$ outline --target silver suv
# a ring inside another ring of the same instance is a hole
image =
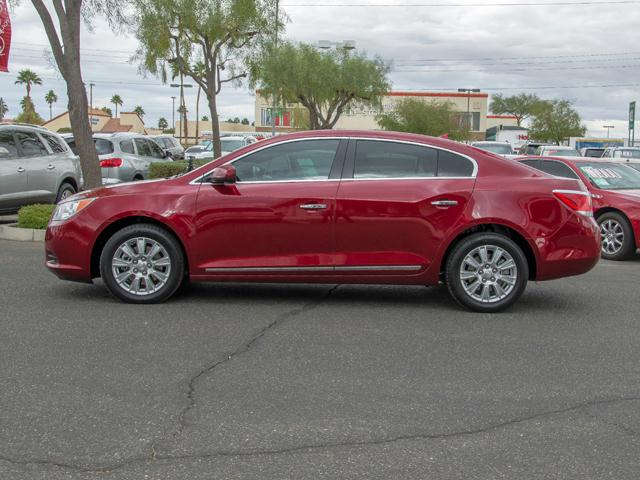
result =
[[[39,203],[56,203],[78,191],[82,186],[82,176],[79,161],[59,135],[40,127],[30,125],[0,124],[0,212],[7,213],[14,212],[24,205]]]
[[[184,149],[177,139],[171,135],[164,134],[158,135],[150,136],[157,144],[167,152],[168,152],[173,160],[179,160],[184,159]]]
[[[102,169],[102,183],[106,185],[147,179],[149,175],[149,165],[153,162],[161,162],[172,161],[167,153],[153,140],[149,137],[138,134],[123,133],[105,134],[95,133],[93,137]],[[75,141],[71,136],[65,139],[74,152],[76,148]]]

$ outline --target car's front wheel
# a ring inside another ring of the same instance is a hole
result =
[[[527,284],[529,273],[527,259],[519,246],[511,239],[503,235],[491,233],[478,233],[466,237],[457,244],[449,255],[446,265],[446,282],[450,293],[459,304],[474,311],[489,313],[504,310],[515,302],[523,292]]]
[[[624,260],[630,258],[635,252],[635,240],[631,226],[627,219],[622,214],[615,212],[608,212],[598,217],[597,221],[600,229],[601,239],[601,254],[604,259],[613,260]]]
[[[107,288],[115,297],[130,303],[155,303],[165,301],[175,293],[182,283],[185,272],[185,262],[181,247],[175,237],[163,228],[149,224],[136,224],[125,227],[114,234],[106,243],[100,256],[100,273]]]
[[[62,184],[59,189],[56,198],[56,204],[66,199],[72,195],[76,194],[76,190],[73,185],[72,185],[68,183],[62,183]]]

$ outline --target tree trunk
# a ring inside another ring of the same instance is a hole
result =
[[[217,100],[214,88],[216,87],[209,86],[208,91],[206,92],[210,110],[211,117],[212,131],[212,137],[214,154],[214,158],[217,158],[221,156],[220,128],[218,119],[217,108]],[[212,86],[212,83],[207,84]]]

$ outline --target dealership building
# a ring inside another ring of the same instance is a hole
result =
[[[515,117],[506,115],[488,115],[488,93],[430,92],[417,92],[393,91],[384,96],[382,103],[382,112],[388,112],[393,111],[400,100],[411,98],[426,102],[448,102],[452,104],[454,110],[460,114],[461,118],[468,114],[470,118],[471,131],[475,139],[484,139],[487,129],[494,127],[504,127],[517,125]],[[380,127],[376,121],[376,117],[381,111],[356,107],[342,113],[334,129],[349,130],[379,130]],[[287,132],[299,129],[304,125],[304,114],[305,110],[300,104],[287,104],[286,106],[276,109],[275,122],[277,132]],[[255,107],[256,130],[270,130],[272,126],[272,115],[273,107],[270,103],[272,99],[263,97],[258,90],[256,94]]]

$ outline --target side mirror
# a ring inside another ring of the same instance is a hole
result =
[[[9,150],[4,147],[0,147],[0,157],[5,157],[9,156]]]
[[[164,158],[172,159],[172,156],[169,150],[163,150]]]
[[[236,170],[234,166],[228,165],[224,165],[214,169],[209,176],[208,179],[210,183],[215,185],[230,184],[237,182]]]

